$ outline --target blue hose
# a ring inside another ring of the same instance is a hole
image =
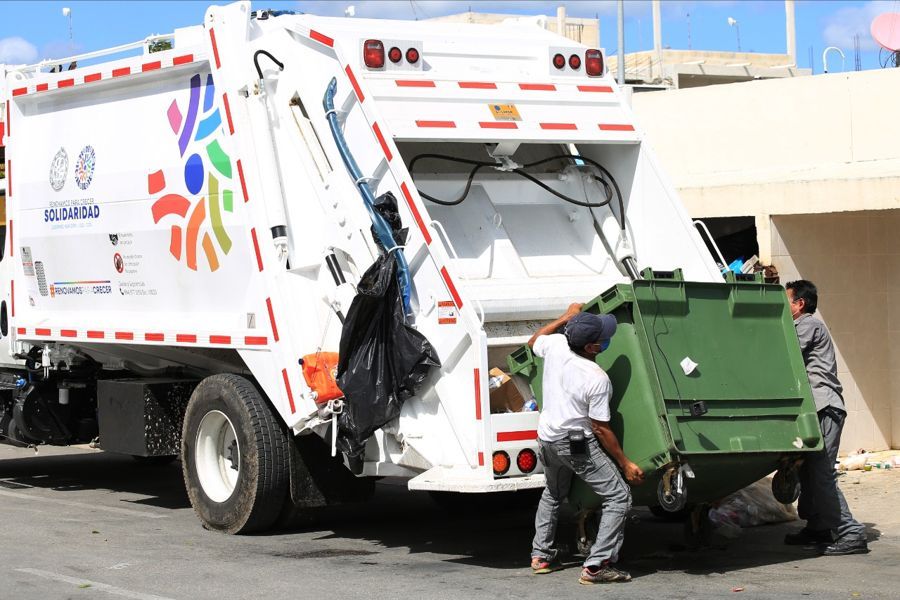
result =
[[[390,224],[374,209],[375,199],[366,181],[362,180],[362,174],[348,147],[345,139],[340,129],[334,107],[334,97],[336,93],[337,85],[336,78],[333,78],[327,88],[323,100],[323,104],[333,137],[346,167],[360,192],[372,222],[374,232],[384,249],[395,253],[398,268],[397,273],[398,282],[400,287],[405,316],[411,314],[410,300],[411,296],[411,281],[408,263],[403,252],[402,248],[398,248]]]

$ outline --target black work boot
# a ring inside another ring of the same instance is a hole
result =
[[[848,537],[844,537],[827,546],[823,552],[824,555],[833,556],[856,554],[864,554],[869,552],[867,541],[864,537],[852,538]]]
[[[795,533],[787,534],[784,539],[785,545],[804,545],[831,544],[833,540],[832,535],[830,530],[813,530],[804,528]]]

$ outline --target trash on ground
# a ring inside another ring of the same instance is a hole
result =
[[[793,505],[780,503],[775,499],[771,490],[772,477],[768,476],[725,498],[709,511],[709,519],[716,528],[716,532],[731,540],[740,536],[742,528],[771,523],[777,523],[796,520],[798,516]]]

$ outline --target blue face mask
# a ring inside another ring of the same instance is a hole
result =
[[[604,352],[609,347],[611,340],[607,339],[600,342],[600,352]]]

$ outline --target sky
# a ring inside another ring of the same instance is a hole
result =
[[[29,63],[138,41],[153,33],[170,33],[174,28],[200,24],[210,1],[78,1],[0,0],[0,63]],[[785,53],[785,4],[779,0],[733,0],[713,1],[662,0],[662,45],[676,49],[737,51],[738,33],[742,51]],[[601,19],[601,44],[611,54],[617,49],[616,2],[612,0],[591,1],[365,0],[307,1],[264,1],[252,3],[254,8],[284,9],[340,17],[351,4],[357,17],[374,18],[420,19],[468,11],[555,16],[557,5],[565,5],[570,16]],[[847,58],[843,66],[836,52],[829,55],[829,72],[854,69],[854,36],[859,35],[861,69],[880,69],[879,48],[868,31],[872,18],[884,12],[900,12],[900,0],[797,0],[796,5],[797,54],[798,66],[822,73],[822,51],[829,46],[838,46]],[[626,0],[625,5],[625,52],[651,49],[653,41],[650,0]],[[70,19],[63,15],[63,7],[71,8],[71,38]],[[737,27],[728,26],[729,16],[737,21]]]

